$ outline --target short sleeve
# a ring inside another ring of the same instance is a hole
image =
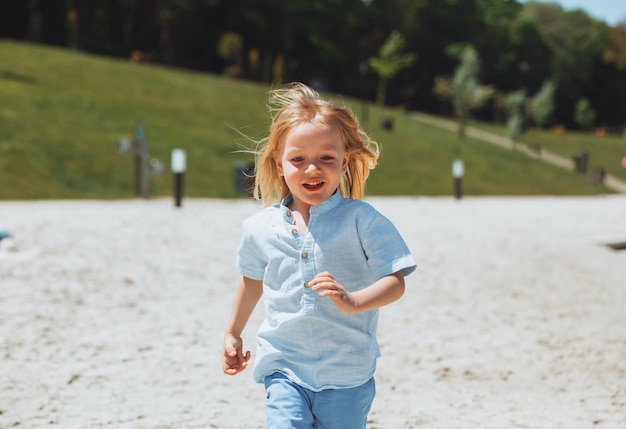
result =
[[[245,221],[243,224],[243,231],[237,253],[237,258],[236,267],[240,274],[249,278],[256,280],[261,280],[264,278],[265,270],[267,263],[267,259],[264,253],[252,234],[253,227],[249,221]]]
[[[397,229],[392,222],[381,214],[377,212],[372,221],[367,226],[361,237],[362,246],[368,260],[368,264],[372,273],[376,280],[399,271],[406,277],[413,272],[417,266],[411,253],[407,245]]]

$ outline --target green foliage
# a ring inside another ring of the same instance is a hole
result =
[[[509,135],[514,143],[524,132],[524,127],[523,116],[518,113],[513,113],[507,121],[507,130]]]
[[[505,93],[523,87],[531,93],[536,91],[547,78],[556,82],[554,122],[572,126],[575,103],[582,97],[588,97],[596,109],[598,122],[613,129],[623,128],[626,108],[623,72],[625,67],[624,30],[619,26],[611,27],[589,16],[582,10],[565,11],[554,2],[509,0],[398,0],[372,1],[346,0],[320,1],[292,0],[165,0],[145,2],[133,0],[91,2],[7,0],[0,18],[0,37],[78,48],[85,52],[125,58],[133,56],[162,64],[222,74],[226,64],[216,48],[224,35],[236,31],[242,38],[242,49],[236,61],[228,60],[226,71],[247,79],[272,83],[274,65],[283,60],[283,79],[319,83],[318,87],[371,100],[375,98],[379,75],[364,69],[369,57],[377,56],[391,29],[397,29],[407,42],[404,51],[415,54],[419,59],[386,81],[387,95],[393,94],[393,103],[415,110],[449,114],[448,106],[441,103],[431,89],[436,76],[451,76],[457,63],[445,53],[469,45],[474,46],[483,63],[480,80]],[[489,105],[475,113],[482,119],[497,119],[500,114]]]
[[[525,6],[526,13],[536,24],[544,41],[549,48],[552,60],[551,75],[544,76],[558,82],[559,88],[559,98],[556,108],[557,115],[571,123],[576,102],[585,95],[583,89],[586,85],[591,85],[594,75],[608,45],[608,33],[606,25],[595,20],[579,9],[567,12],[555,3],[528,2]]]
[[[241,148],[254,146],[254,141],[265,136],[269,122],[266,106],[269,87],[207,75],[101,58],[62,49],[0,41],[3,60],[0,67],[0,200],[13,199],[135,198],[133,157],[116,153],[116,142],[123,136],[131,137],[136,122],[143,122],[151,158],[160,159],[166,166],[165,176],[151,178],[150,192],[153,197],[171,197],[172,179],[168,169],[172,149],[181,148],[187,151],[187,171],[185,177],[185,197],[242,197],[234,188],[234,166],[253,158]],[[462,145],[449,131],[419,123],[409,115],[369,105],[369,120],[364,123],[367,132],[383,146],[380,163],[368,182],[367,193],[371,195],[452,195],[450,168],[453,159],[464,158],[467,172],[465,189],[467,195],[592,194],[606,191],[586,179],[515,153],[469,138]],[[378,128],[379,120],[391,117],[395,122],[393,135]],[[360,112],[361,101],[343,99],[356,113]]]
[[[0,37],[77,48],[85,52],[124,58],[134,57],[151,62],[206,72],[230,74],[268,84],[279,79],[316,82],[318,87],[371,100],[378,96],[393,94],[393,103],[410,109],[448,115],[450,107],[431,91],[436,76],[451,76],[457,64],[447,53],[473,45],[482,61],[480,80],[504,93],[523,87],[534,94],[547,78],[556,82],[555,107],[550,119],[572,127],[575,103],[586,96],[597,110],[597,122],[614,130],[623,128],[626,115],[626,85],[624,81],[626,34],[622,26],[611,27],[589,16],[582,10],[565,11],[554,2],[510,0],[392,0],[379,1],[347,0],[320,1],[298,0],[244,0],[76,1],[8,0],[3,3],[3,12],[0,16]],[[390,78],[382,78],[372,69],[366,70],[367,62],[386,42],[390,29],[397,29],[407,42],[403,50],[420,58]],[[221,57],[217,47],[223,37],[230,38],[233,31],[240,35],[242,47],[236,59],[229,53]],[[501,120],[502,113],[491,104],[474,112],[474,116],[487,120]]]
[[[452,82],[450,78],[446,76],[436,76],[435,79],[435,83],[433,89],[433,93],[438,96],[441,100],[448,101],[452,100],[453,93],[453,89]]]
[[[626,67],[626,21],[615,27],[609,29],[608,35],[609,41],[609,46],[604,52],[603,58],[606,62],[615,64],[618,70],[623,71]]]
[[[591,106],[589,100],[586,98],[581,98],[576,104],[574,119],[575,121],[582,129],[587,130],[591,129],[593,125],[595,120],[596,114],[595,110]]]
[[[508,112],[507,129],[509,135],[513,141],[519,138],[524,132],[525,107],[526,103],[526,91],[523,89],[515,91],[507,95],[506,100],[506,107]]]
[[[540,126],[544,126],[554,109],[554,94],[556,87],[552,81],[545,81],[540,90],[532,97],[528,99],[525,88],[510,93],[506,96],[507,122],[507,131],[513,142],[526,132],[527,125],[531,121]]]
[[[539,126],[545,126],[550,116],[554,110],[554,99],[556,88],[554,81],[546,80],[543,84],[538,93],[533,96],[529,102],[530,115]]]
[[[380,76],[386,79],[392,78],[401,70],[411,65],[416,59],[415,53],[402,53],[405,46],[405,41],[403,36],[397,31],[393,31],[380,49],[379,57],[372,57],[369,61],[370,65],[376,72]]]
[[[243,54],[243,40],[242,36],[234,32],[228,32],[223,34],[220,38],[217,48],[219,54],[228,64],[225,71],[226,75],[232,77],[241,77],[241,65]]]
[[[220,38],[217,49],[220,56],[226,60],[230,62],[235,62],[241,57],[243,48],[243,40],[242,36],[237,33],[233,32],[228,32],[223,34]]]
[[[459,124],[459,134],[464,136],[465,132],[465,125],[470,115],[471,111],[484,105],[487,100],[494,94],[494,87],[479,85],[478,76],[480,69],[480,60],[476,51],[470,45],[463,49],[460,59],[460,63],[456,70],[452,79],[452,102]]]
[[[405,46],[405,38],[397,31],[393,31],[380,49],[379,57],[371,57],[369,60],[369,65],[379,76],[379,82],[377,100],[378,105],[384,105],[386,96],[386,87],[387,81],[393,77],[402,70],[410,66],[415,62],[417,58],[415,54],[402,52]]]

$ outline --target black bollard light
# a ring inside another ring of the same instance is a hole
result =
[[[183,184],[183,177],[185,172],[186,166],[186,152],[182,149],[173,149],[171,155],[171,167],[174,179],[174,188],[175,206],[179,208],[182,204]]]

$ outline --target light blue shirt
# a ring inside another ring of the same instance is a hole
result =
[[[294,218],[288,206],[292,200],[288,196],[282,204],[266,208],[243,222],[243,234],[238,251],[237,266],[241,274],[252,279],[263,280],[263,298],[265,306],[265,318],[257,334],[257,352],[254,367],[254,379],[259,382],[274,372],[282,372],[294,382],[313,391],[335,388],[348,388],[360,386],[369,380],[373,375],[380,352],[376,337],[378,310],[349,315],[341,313],[330,298],[321,296],[304,285],[320,272],[327,271],[348,291],[357,291],[370,285],[382,277],[401,271],[406,276],[415,270],[416,265],[406,244],[393,224],[368,203],[344,198],[338,192],[321,204],[311,207],[307,233],[303,237],[294,223]]]

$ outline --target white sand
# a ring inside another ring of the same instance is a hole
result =
[[[608,428],[626,428],[626,251],[613,251],[602,243],[626,241],[626,196],[581,198],[469,198],[458,202],[450,198],[370,198],[372,203],[397,224],[421,267],[407,279],[407,292],[402,300],[381,310],[379,337],[383,353],[376,376],[378,392],[368,424],[369,429],[428,428]],[[0,202],[0,222],[15,238],[0,243],[0,428],[263,428],[263,387],[252,382],[250,369],[236,377],[223,376],[220,364],[222,331],[230,310],[237,275],[233,266],[242,220],[260,208],[253,201],[185,200],[181,209],[164,200],[121,202]],[[262,313],[256,311],[244,337],[250,347]]]

